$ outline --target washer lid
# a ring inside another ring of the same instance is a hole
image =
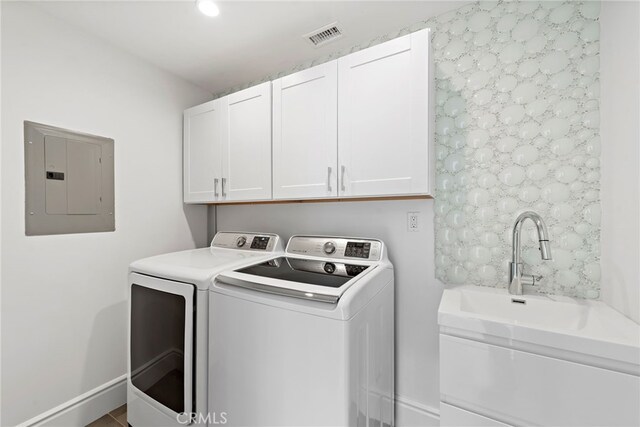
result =
[[[214,238],[210,247],[206,248],[182,251],[159,255],[135,261],[130,266],[130,271],[163,278],[194,284],[200,289],[207,289],[210,285],[210,279],[221,271],[257,263],[282,253],[282,245],[279,235],[267,233],[237,232],[218,232]]]
[[[369,270],[375,269],[375,265],[356,264],[309,259],[286,257],[280,257],[222,274],[216,279],[222,282],[231,285],[268,293],[331,303],[336,303],[345,291],[355,282],[357,277]]]

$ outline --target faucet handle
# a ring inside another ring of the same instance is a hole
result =
[[[535,284],[538,283],[545,277],[541,275],[532,275],[533,281],[533,285],[537,285]]]

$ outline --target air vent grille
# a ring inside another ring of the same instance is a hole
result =
[[[313,31],[303,36],[305,38],[309,41],[312,45],[317,47],[328,43],[333,41],[343,36],[342,30],[338,27],[337,23],[333,23]]]

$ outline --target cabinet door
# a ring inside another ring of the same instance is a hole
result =
[[[184,111],[183,166],[184,203],[203,203],[216,201],[220,190],[220,180],[222,176],[222,152],[220,118],[220,100],[215,100],[186,110]]]
[[[448,335],[440,334],[440,394],[442,402],[514,425],[563,426],[639,426],[640,379],[635,375],[541,355]]]
[[[401,195],[406,194],[429,194],[432,174],[431,133],[429,80],[430,82],[429,29],[410,34],[338,59],[339,112],[338,127],[338,142],[340,173],[340,196],[350,196]]]
[[[271,199],[272,194],[271,165],[271,82],[267,82],[222,98],[223,143],[223,159],[222,198],[226,201],[258,200]]]
[[[273,81],[273,164],[274,198],[278,199],[297,198],[316,198],[337,196],[337,90],[337,61],[332,61]]]

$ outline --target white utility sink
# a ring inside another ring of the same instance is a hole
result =
[[[530,349],[535,346],[539,354],[555,355],[559,352],[570,352],[572,361],[594,358],[597,366],[611,366],[626,372],[640,374],[640,325],[634,322],[600,301],[577,299],[559,296],[533,295],[511,295],[504,289],[464,285],[445,289],[438,313],[438,320],[441,332],[456,336]]]
[[[557,328],[575,330],[582,329],[585,325],[589,309],[588,305],[576,301],[564,302],[541,296],[523,296],[509,295],[501,291],[495,292],[469,289],[463,292],[457,292],[456,295],[459,299],[460,310],[469,314],[489,319],[500,319],[505,322],[520,325],[541,328],[553,329]]]

